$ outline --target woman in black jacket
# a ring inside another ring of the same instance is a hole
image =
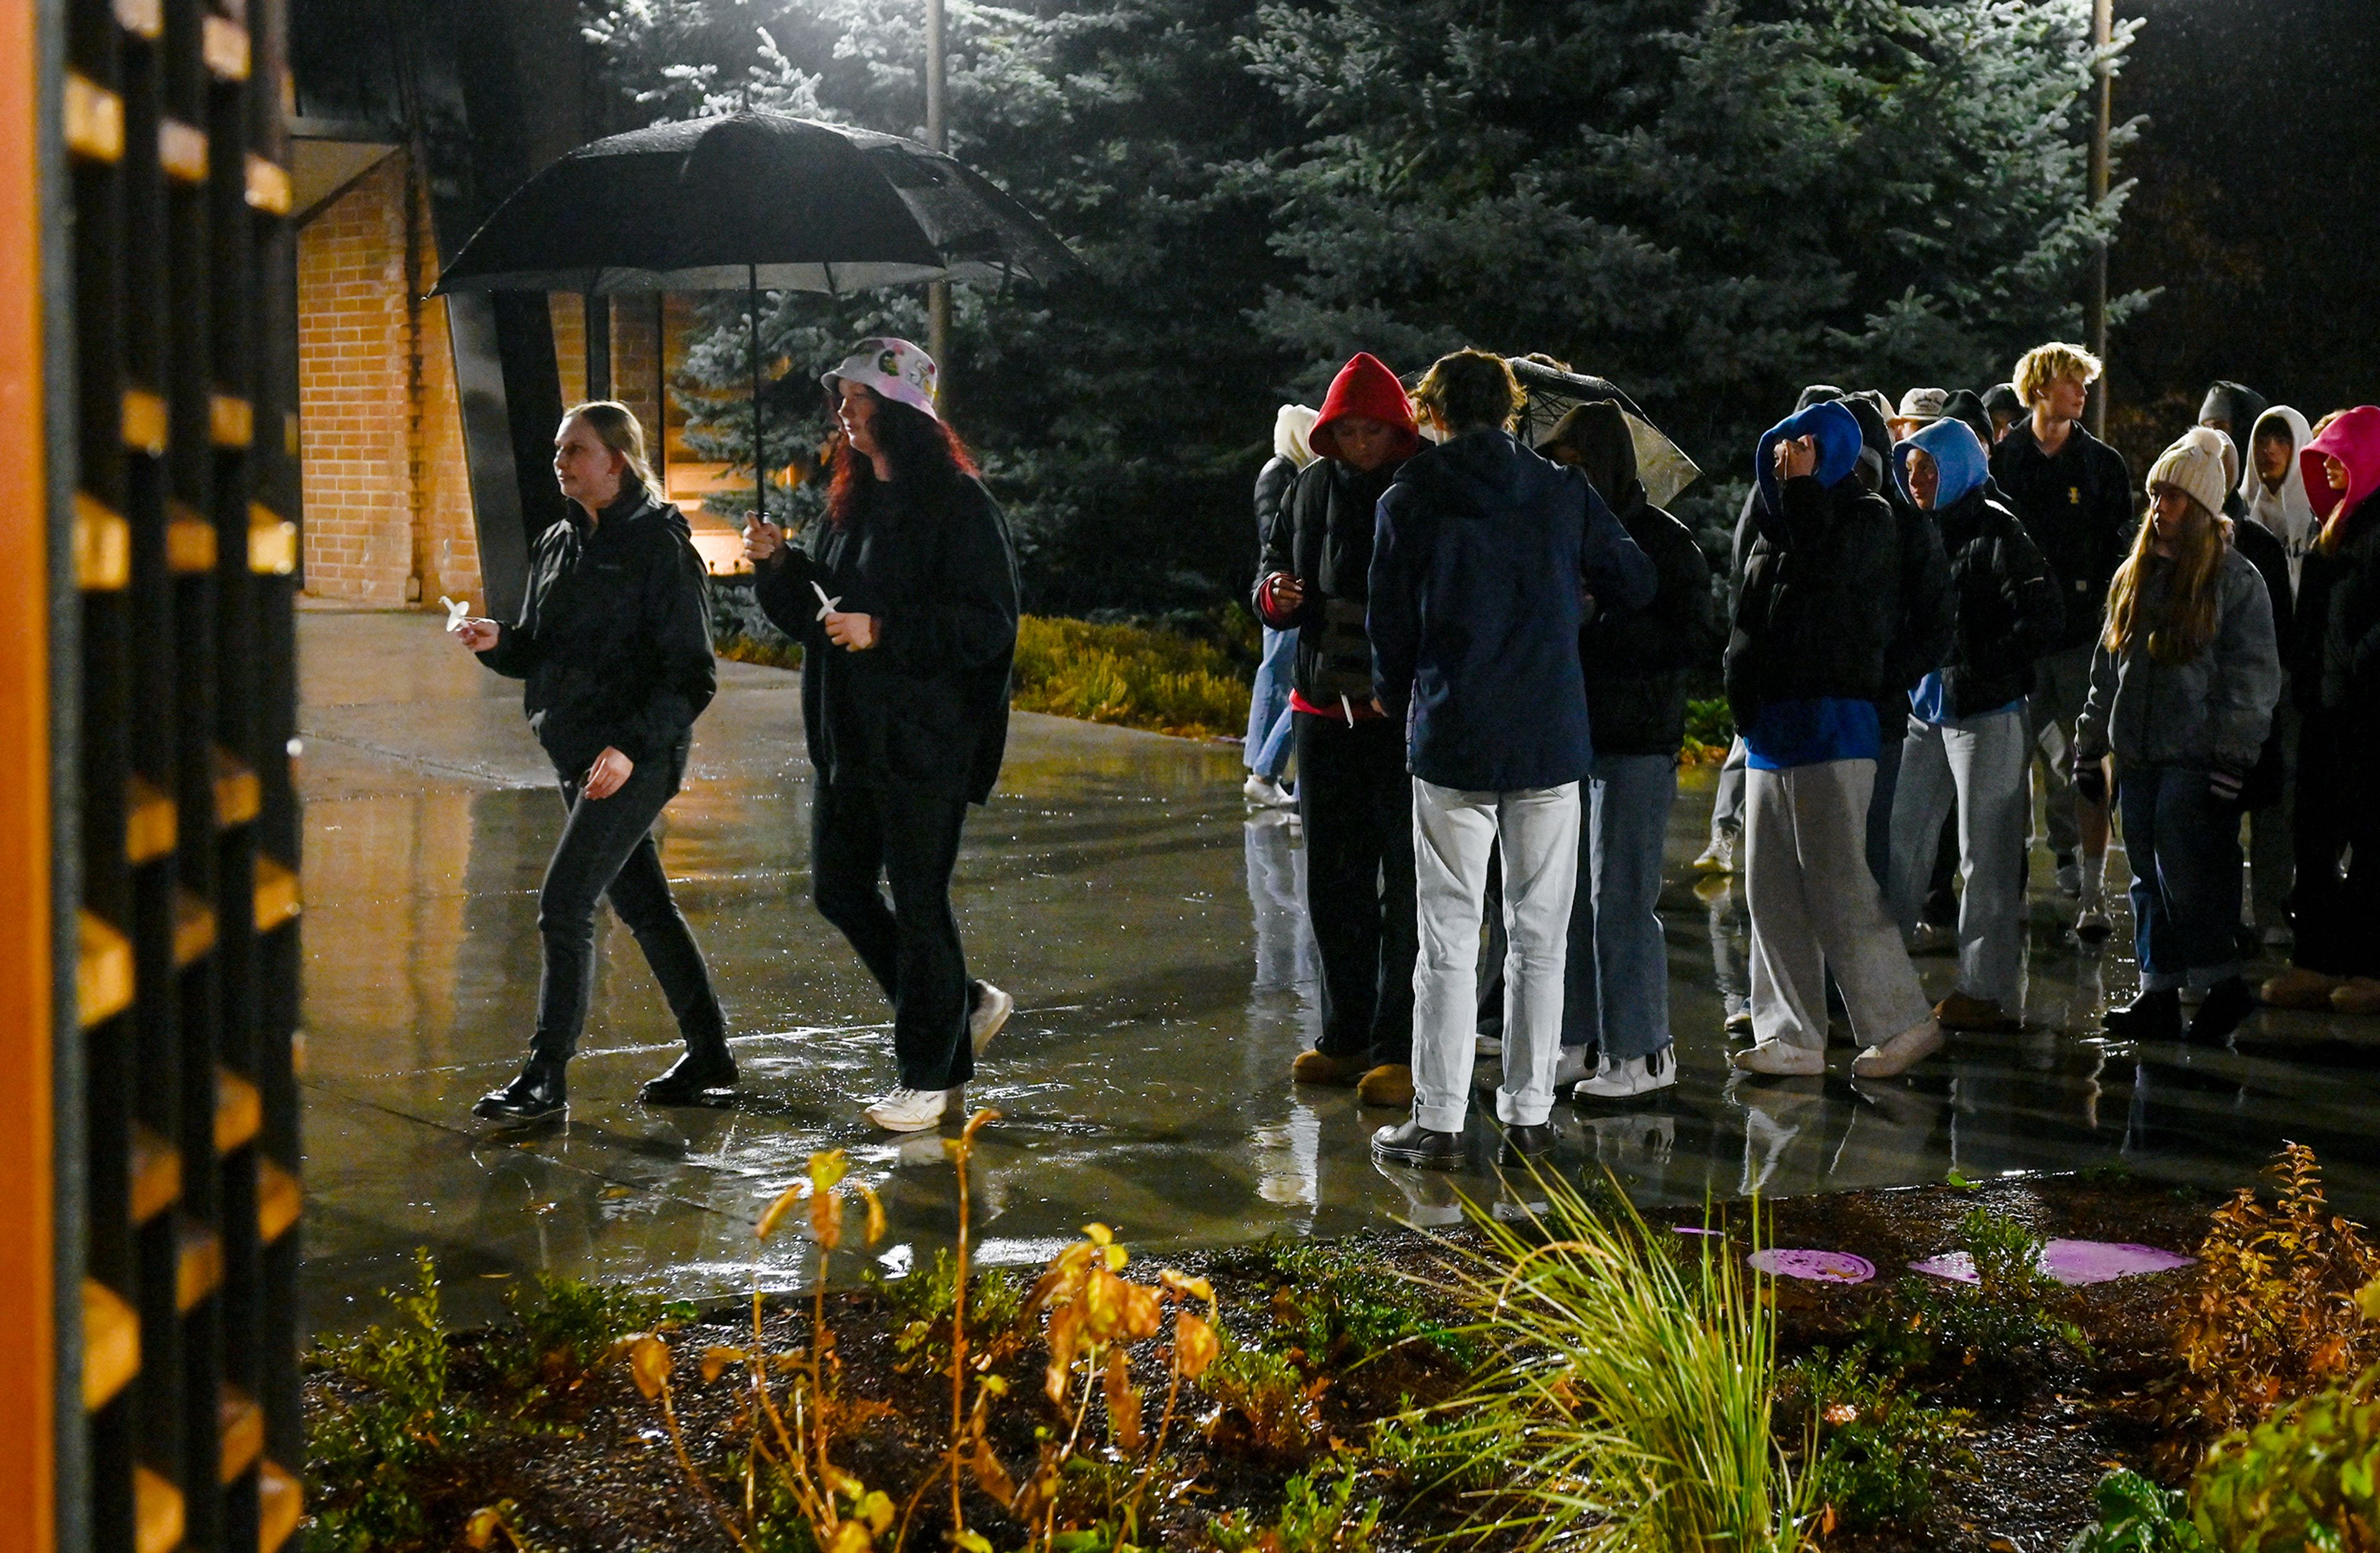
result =
[[[683,781],[694,722],[715,692],[705,573],[682,514],[655,496],[640,426],[625,406],[608,401],[578,405],[565,417],[555,439],[554,469],[569,514],[537,540],[518,620],[466,619],[450,629],[494,671],[524,680],[527,716],[555,766],[568,816],[541,887],[539,919],[542,960],[537,1022],[522,1073],[474,1105],[480,1117],[529,1121],[565,1109],[565,1070],[584,1026],[593,984],[593,913],[598,896],[607,896],[644,952],[686,1039],[686,1055],[639,1093],[650,1104],[686,1104],[738,1077],[705,960],[670,892],[651,827]]]
[[[1946,417],[1895,447],[1898,479],[1917,507],[1933,514],[1948,553],[1956,625],[1947,660],[1907,694],[1900,717],[1901,767],[1893,807],[1888,905],[1902,934],[1913,932],[1929,884],[1943,821],[1955,811],[1964,888],[1958,911],[1960,972],[1956,988],[1935,1008],[1937,1020],[1945,1030],[2010,1031],[2021,1027],[2023,1001],[2022,905],[2029,740],[2024,703],[2034,683],[2034,661],[2058,639],[2063,609],[2057,582],[2017,515],[1989,496],[1985,450],[1967,424]]]
[[[841,430],[825,522],[808,549],[788,545],[776,524],[753,522],[745,551],[757,567],[756,599],[771,621],[804,643],[804,726],[817,780],[812,801],[812,884],[816,905],[848,938],[893,1006],[897,1086],[865,1111],[869,1121],[891,1131],[923,1131],[961,1113],[975,1057],[1014,1007],[1007,993],[967,975],[949,889],[967,807],[988,801],[1003,756],[1018,615],[1018,585],[1010,532],[962,443],[938,416],[933,361],[906,340],[871,337],[825,377]]]

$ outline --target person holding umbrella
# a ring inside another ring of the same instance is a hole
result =
[[[639,943],[686,1039],[686,1055],[639,1092],[648,1104],[688,1104],[738,1078],[706,962],[670,891],[651,828],[683,780],[694,723],[716,690],[705,575],[683,514],[656,496],[640,425],[625,406],[605,400],[574,407],[555,434],[554,470],[569,515],[537,539],[519,617],[509,626],[486,618],[461,618],[449,629],[493,671],[524,680],[528,718],[555,766],[568,816],[541,887],[539,915],[542,957],[537,1022],[521,1074],[473,1106],[478,1117],[528,1122],[565,1110],[565,1071],[584,1027],[594,980],[593,917],[598,896],[606,897]]]
[[[1015,560],[1008,529],[961,439],[939,417],[936,362],[911,341],[869,337],[823,378],[840,428],[825,520],[809,549],[789,544],[780,525],[757,517],[747,529],[745,556],[756,565],[756,600],[771,620],[804,644],[804,727],[817,781],[812,802],[811,886],[820,911],[846,935],[893,1006],[897,1083],[864,1114],[887,1131],[918,1131],[960,1115],[974,1058],[1006,1021],[1014,1001],[994,985],[968,979],[949,889],[967,807],[988,801],[1003,758],[1019,605]]]

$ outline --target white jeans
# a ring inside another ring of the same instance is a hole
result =
[[[2033,745],[2022,706],[1956,723],[1926,723],[1912,717],[1900,749],[1900,782],[1892,793],[1892,920],[1904,935],[1914,929],[1933,874],[1935,845],[1954,805],[1959,813],[1959,876],[1967,887],[1959,896],[1959,990],[1971,997],[1987,997],[2013,1016],[2024,1012],[2024,927],[2016,915],[2024,894],[2025,764]]]
[[[1751,927],[1751,993],[1755,1039],[1823,1051],[1827,1037],[1825,976],[1830,969],[1842,993],[1854,1035],[1869,1046],[1931,1021],[1931,1010],[1864,857],[1866,817],[1876,768],[1872,760],[1845,760],[1779,770],[1748,770],[1744,873]]]
[[[1414,781],[1419,948],[1415,974],[1414,1054],[1415,1117],[1425,1129],[1453,1133],[1464,1126],[1475,1052],[1478,945],[1490,849],[1501,842],[1504,924],[1509,944],[1505,964],[1504,1079],[1497,1096],[1498,1117],[1511,1125],[1543,1125],[1550,1115],[1563,1011],[1566,938],[1577,878],[1580,816],[1579,784],[1505,792],[1465,792]]]

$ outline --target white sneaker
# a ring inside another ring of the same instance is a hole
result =
[[[1550,1086],[1558,1094],[1566,1087],[1586,1079],[1597,1070],[1597,1062],[1591,1059],[1599,1048],[1589,1045],[1565,1046],[1559,1046],[1558,1065]]]
[[[879,1128],[893,1132],[916,1132],[937,1127],[947,1116],[964,1109],[964,1084],[941,1091],[921,1091],[898,1086],[863,1112],[867,1119]]]
[[[2079,862],[2070,856],[2066,860],[2059,862],[2056,869],[2056,887],[2059,894],[2070,899],[2079,899],[2082,892],[2082,877]]]
[[[1572,1090],[1572,1098],[1603,1100],[1629,1098],[1671,1086],[1677,1080],[1672,1049],[1666,1047],[1644,1058],[1612,1059],[1606,1056],[1600,1060],[1596,1073],[1577,1083]]]
[[[1852,1071],[1857,1078],[1879,1078],[1896,1076],[1940,1049],[1945,1040],[1939,1024],[1930,1021],[1895,1035],[1880,1045],[1866,1048],[1853,1059]]]
[[[1271,809],[1290,807],[1295,802],[1294,796],[1274,778],[1252,773],[1244,783],[1244,797],[1252,807]]]
[[[2088,942],[2098,942],[2109,936],[2112,931],[2112,923],[2105,908],[2103,897],[2095,894],[2082,899],[2074,927],[2077,937]]]
[[[978,980],[973,984],[977,995],[967,1021],[969,1037],[973,1052],[980,1054],[1009,1020],[1015,1006],[1013,997],[987,981]]]
[[[1697,873],[1726,874],[1734,872],[1733,845],[1729,838],[1715,836],[1701,854],[1690,865]]]
[[[1822,1075],[1826,1070],[1826,1058],[1823,1050],[1799,1046],[1783,1041],[1757,1041],[1754,1046],[1733,1054],[1731,1060],[1734,1067],[1746,1071],[1771,1075],[1796,1076]]]

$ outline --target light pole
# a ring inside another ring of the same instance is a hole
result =
[[[945,117],[946,56],[944,0],[927,0],[926,42],[926,131],[929,147],[938,153],[948,153]],[[947,354],[950,316],[950,287],[946,279],[929,283],[929,351],[941,372],[948,373]],[[2105,108],[2102,112],[2102,137],[2105,132]],[[2112,0],[2098,0],[2103,8]]]
[[[2093,34],[2096,84],[2095,122],[2090,147],[2088,179],[2090,200],[2095,213],[2104,204],[2109,190],[2112,116],[2112,67],[2107,55],[2112,42],[2112,0],[2094,0]],[[2104,364],[2091,411],[2093,434],[2106,439],[2107,403],[2111,389],[2110,375],[2103,369],[2108,355],[2107,301],[2109,269],[2108,244],[2104,237],[2095,245],[2093,287],[2087,308],[2086,328],[2092,351]]]

